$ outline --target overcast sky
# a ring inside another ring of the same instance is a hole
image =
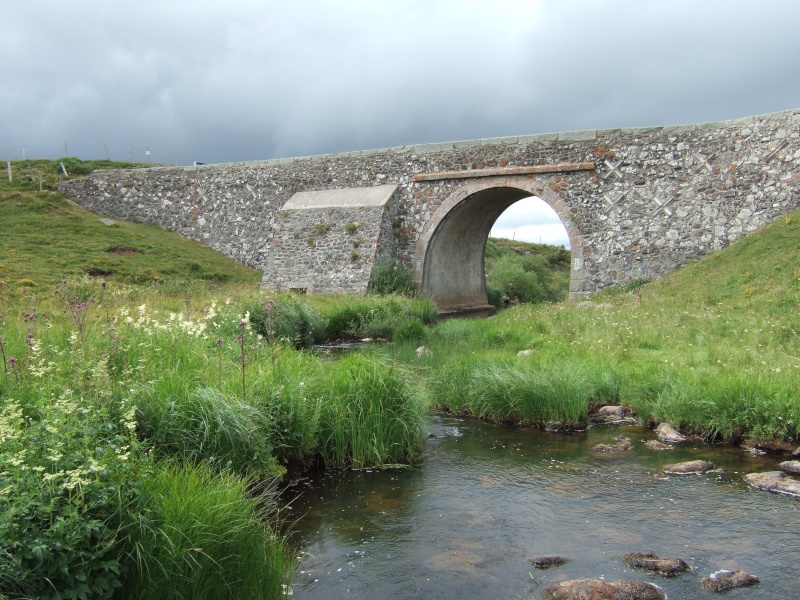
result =
[[[4,0],[0,6],[0,158],[41,157],[69,156],[134,160],[161,163],[223,162],[263,159],[456,140],[596,128],[682,124],[729,119],[800,107],[800,0],[348,0],[326,1],[164,0],[108,1]]]

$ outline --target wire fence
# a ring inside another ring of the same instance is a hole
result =
[[[47,144],[22,144],[15,146],[0,142],[0,159],[3,163],[10,161],[40,159],[48,159],[55,160],[66,157],[73,157],[85,160],[100,160],[104,159],[117,162],[166,164],[180,164],[180,157],[176,154],[168,156],[166,151],[151,151],[149,146],[142,147],[130,145],[110,145],[105,143],[97,144],[71,144],[66,142]]]

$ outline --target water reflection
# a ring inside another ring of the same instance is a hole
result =
[[[700,444],[657,453],[644,447],[643,442],[654,437],[651,431],[636,427],[593,428],[585,433],[565,435],[522,429],[494,427],[472,421],[438,417],[431,419],[429,453],[419,467],[404,470],[331,473],[306,482],[292,506],[297,520],[293,539],[302,555],[293,588],[297,598],[539,598],[541,589],[556,581],[583,577],[638,578],[656,582],[673,598],[701,597],[699,579],[718,569],[744,569],[762,578],[758,587],[731,593],[728,597],[793,598],[796,592],[794,569],[800,556],[800,501],[747,489],[740,473],[775,468],[776,458],[745,455],[741,450]],[[617,560],[620,555],[637,551],[684,558],[694,570],[671,580],[632,571]],[[700,458],[712,461],[727,473],[701,476],[663,476],[663,465]],[[548,571],[535,571],[527,560],[537,555],[559,554],[571,558],[568,564]],[[596,443],[611,443],[620,433],[634,440],[633,451],[610,453],[592,452]]]

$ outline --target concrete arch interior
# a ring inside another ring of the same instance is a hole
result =
[[[564,232],[557,232],[559,240],[566,240],[565,247],[569,247],[569,237],[563,224],[555,211],[542,200],[527,190],[509,186],[490,188],[475,192],[458,203],[441,221],[431,238],[427,249],[422,282],[424,289],[428,291],[443,313],[487,310],[490,306],[487,299],[484,255],[487,239],[498,221],[508,209],[523,199],[540,210],[547,216],[548,224]]]

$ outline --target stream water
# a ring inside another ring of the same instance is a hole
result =
[[[425,460],[412,469],[382,471],[332,472],[305,480],[286,491],[286,501],[291,501],[292,536],[301,558],[292,584],[295,599],[493,598],[541,598],[541,590],[554,582],[576,578],[645,579],[662,587],[671,599],[712,598],[717,594],[699,589],[701,578],[721,569],[745,570],[761,578],[758,586],[727,592],[726,598],[800,599],[800,500],[750,489],[741,478],[746,471],[775,470],[781,458],[751,455],[737,448],[698,443],[661,452],[644,447],[643,442],[655,437],[652,431],[636,426],[594,426],[586,433],[556,434],[537,430],[501,427],[450,417],[430,417],[427,426],[432,435]],[[680,556],[693,570],[670,579],[627,568],[618,558],[630,552],[654,552],[662,557]],[[727,473],[698,476],[664,476],[663,465],[699,458],[709,460]],[[596,443],[610,443],[621,434],[635,442],[631,452],[601,453],[591,450]],[[565,566],[537,571],[528,559],[554,553],[571,559]]]

